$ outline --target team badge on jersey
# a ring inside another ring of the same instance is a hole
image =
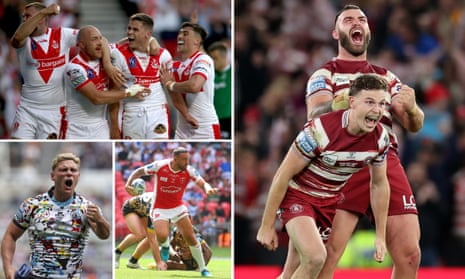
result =
[[[303,212],[303,206],[300,204],[292,204],[290,207],[290,212],[293,214],[295,214]]]
[[[131,68],[135,68],[136,66],[136,58],[134,57],[130,57],[129,60],[129,67]]]
[[[153,131],[158,134],[162,134],[166,132],[167,130],[166,126],[162,124],[158,124],[154,129]]]

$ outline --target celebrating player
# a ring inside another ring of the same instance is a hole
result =
[[[127,83],[139,84],[143,86],[151,89],[151,94],[145,98],[143,102],[131,99],[124,100],[122,131],[120,131],[117,119],[119,114],[119,102],[111,106],[112,130],[112,135],[117,135],[122,134],[123,139],[168,139],[170,131],[170,124],[168,107],[166,94],[160,82],[159,71],[160,65],[164,63],[170,63],[172,60],[171,54],[165,48],[159,48],[157,55],[151,55],[149,44],[153,39],[152,34],[154,22],[150,16],[142,13],[136,13],[129,18],[129,23],[127,29],[127,43],[120,44],[112,50],[111,55],[116,66],[121,69],[125,77],[129,80]]]
[[[133,180],[145,175],[153,175],[156,179],[154,187],[154,206],[152,212],[152,217],[158,241],[160,242],[162,247],[161,252],[162,260],[166,262],[169,257],[169,247],[170,221],[172,221],[188,243],[192,255],[199,267],[202,276],[207,277],[211,277],[210,273],[206,268],[200,244],[195,235],[192,224],[189,217],[188,211],[182,200],[183,195],[188,183],[192,180],[208,194],[212,194],[216,193],[216,188],[214,188],[202,178],[198,172],[189,164],[189,154],[188,150],[182,147],[178,147],[173,152],[173,157],[170,159],[155,161],[150,164],[140,167],[133,172],[129,177],[126,183],[125,188],[131,195],[135,194],[131,185]]]
[[[71,153],[60,153],[53,159],[50,176],[54,184],[49,191],[27,199],[20,206],[7,228],[2,241],[1,249],[5,278],[15,278],[15,269],[13,265],[13,259],[17,241],[27,229],[29,236],[29,241],[31,250],[30,263],[31,273],[26,278],[79,278],[82,271],[82,265],[84,250],[88,242],[90,228],[100,239],[107,239],[110,235],[110,225],[103,215],[99,207],[81,195],[75,192],[80,176],[80,158]]]
[[[150,94],[150,89],[137,85],[124,89],[108,90],[109,85],[109,81],[106,74],[103,69],[103,64],[102,59],[104,51],[109,51],[107,42],[102,36],[99,30],[93,26],[85,26],[80,29],[78,36],[78,40],[79,54],[75,57],[66,65],[65,74],[65,79],[67,91],[66,124],[62,129],[60,138],[67,139],[110,139],[110,127],[107,118],[107,104],[115,103],[122,99],[132,97],[136,98],[140,101]]]
[[[56,15],[61,11],[56,3],[46,6],[38,1],[26,5],[23,15],[23,22],[18,28],[11,39],[11,45],[16,49],[21,75],[23,79],[20,102],[16,112],[13,124],[11,137],[23,139],[38,139],[57,138],[64,113],[65,97],[63,85],[63,76],[65,65],[69,60],[69,51],[76,43],[77,30],[69,28],[48,28],[48,22],[49,16]]]
[[[164,87],[168,89],[174,105],[178,111],[177,122],[175,136],[176,139],[221,139],[219,121],[214,106],[214,82],[215,76],[214,69],[214,65],[211,57],[201,51],[202,44],[208,34],[200,25],[190,22],[186,22],[182,24],[177,36],[177,49],[182,61],[174,61],[171,69],[168,64],[163,64],[161,70],[161,81]]]
[[[376,236],[374,257],[376,261],[383,261],[386,253],[385,240],[386,224],[389,194],[389,187],[386,175],[386,157],[389,146],[389,133],[379,122],[383,114],[387,99],[388,84],[385,79],[372,75],[363,75],[354,80],[350,88],[349,95],[350,109],[329,113],[308,121],[295,140],[273,178],[266,203],[261,225],[256,239],[269,250],[275,250],[278,246],[278,239],[274,224],[277,210],[293,244],[297,249],[300,259],[299,265],[292,274],[292,278],[317,278],[326,258],[326,250],[321,235],[326,235],[330,232],[332,218],[343,187],[352,174],[368,165],[371,177],[370,189],[371,195],[371,204],[376,222]]]
[[[335,28],[332,33],[334,39],[338,41],[338,56],[333,60],[325,64],[311,76],[308,82],[306,100],[308,117],[310,118],[323,112],[346,107],[347,103],[345,98],[350,82],[361,73],[374,73],[386,78],[389,83],[389,99],[390,103],[385,112],[382,122],[390,133],[391,145],[387,158],[387,172],[391,194],[387,225],[387,247],[394,264],[392,275],[392,279],[409,278],[416,278],[420,261],[420,249],[419,245],[420,231],[416,207],[413,194],[398,156],[398,145],[396,137],[392,129],[393,115],[400,124],[410,132],[417,132],[423,126],[424,114],[416,103],[414,90],[406,85],[402,85],[396,76],[386,69],[370,64],[367,60],[367,50],[371,37],[367,17],[359,7],[354,5],[346,5],[337,15],[335,21]],[[369,208],[369,169],[365,169],[352,176],[343,190],[344,198],[338,206],[333,223],[332,232],[326,245],[328,256],[319,279],[333,278],[333,274],[356,225],[360,216],[366,214],[371,215]],[[298,266],[299,258],[290,240],[288,257],[281,278],[289,278],[293,271]]]

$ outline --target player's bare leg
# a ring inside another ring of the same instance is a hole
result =
[[[417,278],[417,275],[421,257],[421,253],[419,245],[420,234],[420,230],[418,218],[417,214],[406,214],[404,215],[398,215],[388,216],[387,223],[387,248],[393,261],[392,279],[402,279],[407,278],[412,279]]]
[[[183,236],[188,245],[190,250],[193,257],[197,263],[201,272],[201,275],[205,277],[210,277],[212,276],[208,270],[206,269],[205,262],[202,252],[201,245],[197,239],[194,232],[192,224],[188,216],[186,216],[178,221],[176,224],[179,231]]]
[[[326,259],[326,250],[322,241],[317,227],[313,218],[305,216],[300,216],[290,220],[286,225],[286,229],[293,244],[298,252],[300,260],[300,264],[291,277],[297,279],[299,278],[312,279],[317,278]]]
[[[289,240],[288,247],[288,251],[285,264],[282,273],[276,278],[279,279],[290,279],[293,273],[298,267],[300,263],[299,255],[294,245],[291,240]]]
[[[332,230],[328,240],[326,244],[327,256],[326,260],[322,269],[317,279],[332,279],[337,266],[338,261],[341,258],[346,247],[358,222],[359,218],[357,215],[347,211],[337,209],[334,219],[333,218]]]
[[[147,229],[147,237],[146,239],[152,252],[152,255],[157,265],[157,269],[160,270],[166,270],[167,268],[167,264],[161,259],[159,247],[156,235],[153,229]]]
[[[164,262],[167,262],[169,258],[170,250],[169,236],[170,234],[170,224],[168,220],[162,220],[162,219],[154,222],[154,226],[156,234],[157,240],[161,247],[161,257]]]

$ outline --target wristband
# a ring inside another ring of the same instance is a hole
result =
[[[168,83],[168,88],[170,91],[174,91],[174,85],[177,83],[174,81],[170,81],[169,85]]]
[[[130,97],[134,96],[138,93],[144,90],[144,87],[138,84],[135,84],[129,87],[130,88],[125,89],[126,97]]]

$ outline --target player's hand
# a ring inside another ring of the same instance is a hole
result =
[[[266,228],[262,226],[261,225],[258,231],[256,239],[261,244],[267,249],[271,251],[275,251],[278,247],[278,237],[276,232],[274,228]]]
[[[87,208],[87,212],[86,213],[88,220],[92,222],[97,223],[101,222],[101,221],[103,217],[101,216],[99,207],[93,204],[89,204]]]
[[[112,65],[108,65],[110,66],[104,67],[104,69],[108,77],[116,88],[121,88],[124,84],[126,81],[126,80],[122,71],[116,67]]]
[[[45,9],[47,14],[50,15],[58,15],[60,13],[61,9],[59,5],[55,3],[54,3],[50,5]]]
[[[403,109],[406,113],[410,113],[414,111],[416,107],[416,100],[415,93],[414,89],[404,84],[399,91],[397,95],[393,100],[393,104],[397,105],[403,108]]]
[[[110,138],[113,139],[122,139],[122,134],[120,129],[115,127],[116,128],[110,128]]]
[[[150,89],[142,86],[143,85],[138,84],[134,84],[125,90],[125,91],[128,96],[135,97],[140,100],[142,100],[146,97],[150,95],[151,91]]]
[[[126,184],[125,187],[126,192],[132,196],[136,196],[137,194],[137,193],[134,188],[135,187],[133,187],[130,185]]]
[[[218,190],[217,189],[217,188],[211,186],[209,183],[205,182],[204,187],[203,185],[206,194],[208,195],[212,194],[216,194]]]
[[[163,86],[168,89],[167,87],[170,82],[174,82],[174,79],[171,70],[169,66],[169,62],[165,62],[167,63],[163,63],[160,68],[160,80]]]
[[[167,264],[163,261],[159,261],[161,262],[157,262],[157,270],[167,270],[168,268]]]
[[[199,127],[198,121],[194,117],[187,113],[184,117],[187,123],[188,122],[194,129],[198,129]]]
[[[375,245],[374,260],[378,262],[379,263],[383,262],[387,252],[385,241],[377,237],[376,237],[375,241]]]
[[[332,111],[335,111],[349,108],[349,92],[347,91],[342,94],[339,95],[334,98],[331,105]]]

